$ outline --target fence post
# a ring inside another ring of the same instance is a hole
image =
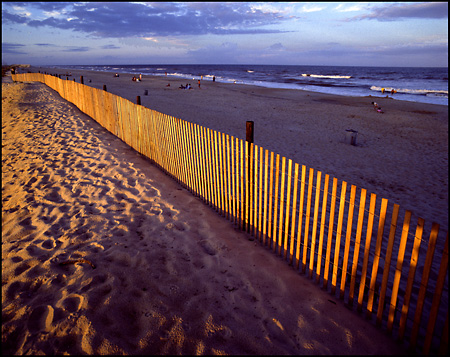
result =
[[[136,104],[141,105],[141,101],[140,96],[137,96],[136,99]]]
[[[253,214],[249,211],[250,205],[251,207],[250,203],[252,199],[252,192],[253,190],[252,183],[253,161],[253,146],[251,145],[254,141],[254,121],[246,121],[246,139],[248,150],[248,155],[246,158],[247,162],[246,185],[245,185],[247,192],[246,196],[248,199],[245,205],[245,211],[244,209],[245,218],[244,222],[248,222],[246,229],[250,233],[250,215]]]

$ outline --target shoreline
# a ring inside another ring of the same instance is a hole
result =
[[[344,94],[328,93],[316,91],[310,91],[305,89],[293,88],[286,88],[274,86],[269,86],[246,83],[216,82],[217,84],[232,85],[241,85],[251,87],[262,88],[272,90],[277,90],[298,91],[313,94],[355,98],[373,98],[375,101],[383,98],[392,99],[396,101],[411,103],[416,103],[428,105],[434,105],[448,107],[448,104],[427,103],[418,101],[411,101],[398,99],[389,93],[382,95],[377,95],[373,93],[375,95],[357,95],[353,96]],[[113,75],[115,72],[132,78],[133,75],[137,75],[137,73],[125,72],[100,71],[66,68],[57,68],[33,66],[30,69],[41,70],[41,69],[49,73],[63,74],[67,72],[75,72],[79,75],[83,73],[89,73],[94,76],[98,73],[105,73]],[[186,81],[190,81],[196,86],[198,78],[191,79],[184,77],[157,75],[148,75],[142,74],[147,78],[151,78],[155,77],[159,79],[163,79],[165,78],[171,81],[178,81],[183,84]],[[203,83],[213,83],[211,79],[206,79]],[[79,81],[79,77],[75,80]],[[211,75],[206,76],[211,78]]]
[[[123,74],[117,79],[112,72],[72,70],[72,76],[78,83],[82,74],[85,84],[100,89],[106,84],[108,91],[136,103],[136,96],[140,96],[142,106],[245,140],[245,121],[255,121],[255,144],[296,162],[357,186],[400,205],[401,209],[413,210],[413,220],[421,216],[430,226],[433,220],[440,224],[442,229],[448,230],[448,107],[443,105],[398,101],[388,98],[362,97],[348,97],[289,89],[274,89],[255,86],[204,81],[199,89],[196,82],[169,77],[143,76],[143,82],[132,82],[132,75]],[[345,132],[350,129],[357,131],[356,146],[348,145],[345,141]],[[41,72],[65,74],[63,69],[40,68]],[[376,101],[383,110],[383,114],[374,111],[371,101]],[[190,82],[194,89],[182,90],[177,87]]]
[[[407,88],[398,82],[398,92],[394,95],[390,93],[392,83],[385,83],[386,92],[382,92],[383,85],[376,80],[384,76],[384,72],[374,76],[370,82],[367,77],[370,73],[360,76],[357,72],[353,73],[355,67],[348,67],[349,73],[345,71],[345,66],[329,68],[331,72],[337,71],[342,74],[352,74],[348,76],[330,76],[330,78],[353,78],[351,83],[340,83],[336,83],[329,85],[313,84],[308,81],[296,82],[297,74],[302,73],[301,77],[308,77],[308,72],[316,69],[299,66],[292,66],[298,70],[290,74],[289,65],[286,72],[281,70],[276,66],[257,66],[251,70],[245,70],[252,65],[236,65],[236,69],[214,65],[160,65],[143,65],[127,66],[117,65],[77,66],[68,66],[77,70],[114,72],[115,71],[138,76],[142,69],[142,75],[164,77],[164,74],[182,79],[193,79],[195,82],[200,79],[211,82],[215,73],[217,82],[230,84],[235,83],[277,89],[306,90],[311,92],[344,96],[359,97],[372,96],[376,98],[382,98],[388,95],[396,100],[434,104],[448,106],[448,87],[437,84],[425,83],[420,88],[412,86],[417,89]],[[277,72],[277,68],[282,78],[273,78],[273,71]],[[378,67],[373,67],[370,72],[375,75]],[[442,73],[443,68],[434,68]],[[361,67],[363,71],[367,71],[367,67]],[[60,69],[70,70],[67,66]],[[316,77],[315,73],[309,76]],[[327,78],[329,77],[319,70]],[[59,70],[61,66],[56,66]],[[440,88],[432,90],[430,88]],[[289,78],[285,79],[286,74]]]

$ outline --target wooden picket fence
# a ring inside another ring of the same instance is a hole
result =
[[[417,224],[412,223],[412,211],[401,210],[398,204],[389,205],[387,199],[379,199],[373,192],[367,197],[367,191],[351,185],[349,194],[347,184],[313,169],[302,166],[252,143],[179,119],[152,110],[105,91],[54,76],[37,73],[13,74],[13,81],[36,81],[44,83],[137,151],[150,159],[167,173],[226,217],[282,258],[296,270],[306,275],[321,287],[340,299],[350,308],[354,309],[407,345],[411,352],[448,354],[448,232],[440,232],[438,223],[432,223],[429,229],[422,218],[417,218]],[[384,228],[390,216],[389,229]]]

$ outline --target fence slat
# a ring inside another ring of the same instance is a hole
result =
[[[259,207],[258,232],[258,236],[257,238],[261,243],[263,226],[262,217],[263,208],[262,206],[263,204],[262,199],[263,195],[262,193],[264,180],[263,179],[263,168],[264,164],[263,159],[263,154],[264,152],[263,147],[260,147],[260,156],[259,154],[260,159],[259,168],[260,168],[259,173]],[[264,200],[264,204],[265,206],[265,202]]]
[[[277,230],[277,226],[278,204],[278,200],[279,172],[279,161],[280,157],[278,153],[276,157],[275,178],[275,191],[274,202],[273,204],[274,208],[273,227],[272,244],[272,248],[275,253],[276,250]]]
[[[268,175],[269,165],[269,152],[266,148],[265,153],[264,182],[264,200],[263,223],[263,231],[262,238],[263,246],[265,246],[268,238],[268,233],[270,230],[268,219],[268,214],[270,218],[270,213],[268,213],[268,211],[271,204],[271,199],[270,197],[270,202],[268,202],[268,191],[269,179]]]
[[[326,221],[327,202],[328,198],[329,175],[327,174],[325,175],[324,188],[322,206],[321,220],[320,229],[319,241],[317,261],[316,272],[316,283],[319,284],[322,264],[323,241]]]
[[[277,250],[278,250],[277,255],[281,255],[282,242],[283,236],[283,221],[285,206],[284,196],[285,192],[285,172],[286,160],[284,156],[282,158],[281,179],[281,185],[280,187],[281,193],[279,211],[280,212],[279,223],[278,245]]]
[[[373,228],[373,224],[375,213],[376,195],[372,193],[370,199],[368,220],[367,225],[366,234],[366,238],[364,250],[364,254],[362,270],[360,283],[359,288],[357,311],[360,312],[362,311],[362,307],[363,299],[365,291],[365,284],[367,273],[368,264],[370,248],[371,241]]]
[[[336,233],[335,247],[334,256],[333,268],[332,279],[331,292],[334,296],[336,290],[338,273],[339,263],[339,257],[341,237],[343,221],[344,216],[345,204],[345,198],[346,194],[347,182],[346,181],[342,181],[340,201],[339,211],[338,218],[338,223]]]
[[[424,220],[421,218],[419,218],[415,234],[413,248],[411,255],[410,264],[407,283],[404,296],[398,334],[399,336],[399,340],[403,340],[406,326],[406,321],[409,309],[410,300],[414,281],[414,279],[418,261],[420,245],[421,243],[424,225]]]
[[[353,306],[354,292],[358,266],[359,254],[361,243],[362,229],[364,218],[365,207],[366,197],[366,190],[362,189],[361,191],[358,217],[356,237],[355,238],[355,242],[353,260],[351,276],[351,280],[349,294],[349,300],[348,302],[349,306]]]
[[[231,170],[231,162],[230,153],[231,149],[230,144],[230,137],[227,133],[226,138],[226,142],[227,156],[226,160],[227,166],[226,170],[227,172],[227,179],[226,181],[227,183],[225,187],[225,193],[227,205],[227,219],[232,220],[232,196],[231,192],[232,192]]]
[[[241,138],[240,143],[240,175],[241,183],[240,181],[241,201],[241,208],[240,213],[241,217],[240,222],[240,228],[244,230],[245,229],[246,229],[244,225],[245,223],[244,198],[245,200],[244,191],[244,187],[245,189],[244,182],[244,174],[245,176],[244,169],[245,158],[244,156],[245,154],[243,148],[243,141]]]
[[[200,159],[199,150],[198,137],[196,134],[196,128],[194,123],[190,123],[190,127],[191,139],[192,145],[194,170],[195,186],[195,192],[197,196],[202,196],[201,179]],[[177,165],[177,158],[175,154],[174,159],[175,168]]]
[[[415,348],[417,341],[424,302],[425,300],[425,295],[427,291],[427,287],[434,253],[438,234],[439,230],[439,224],[433,223],[430,235],[424,267],[417,301],[413,324],[411,332],[410,341],[410,347]]]
[[[233,181],[234,187],[234,204],[233,208],[235,211],[235,216],[234,223],[238,225],[239,213],[239,139],[235,137],[234,149],[232,152],[232,156],[234,155],[233,159],[234,175]]]
[[[328,280],[331,257],[331,252],[334,222],[335,208],[336,199],[337,193],[337,179],[333,178],[332,196],[331,197],[330,211],[328,229],[328,233],[327,246],[325,264],[323,282],[323,288],[327,290],[328,284]]]
[[[254,157],[252,165],[253,171],[253,188],[252,186],[253,194],[253,200],[252,198],[253,204],[253,234],[257,239],[258,233],[258,179],[258,152],[259,147],[255,144],[254,146],[253,144],[253,153]]]
[[[302,269],[302,274],[305,274],[307,264],[306,260],[307,256],[308,245],[309,235],[310,213],[311,207],[312,193],[314,173],[314,169],[310,168],[309,173],[308,191],[307,196],[307,205],[305,219],[305,227],[303,241],[304,241],[303,246]]]
[[[218,149],[217,135],[217,131],[213,130],[215,131],[212,131],[212,141],[214,150],[213,151],[213,156],[212,167],[214,174],[213,173],[214,179],[214,185],[215,201],[214,206],[215,210],[219,212],[220,214],[220,191],[219,178]]]
[[[286,215],[284,227],[283,255],[285,261],[287,257],[288,248],[287,250],[289,233],[290,211],[291,187],[292,177],[292,161],[290,158],[288,161],[288,168],[287,177],[288,181],[287,190],[286,198],[287,196],[286,209]]]
[[[295,237],[296,219],[296,209],[297,203],[298,187],[299,165],[295,162],[294,169],[294,189],[293,193],[292,212],[291,233],[290,242],[289,263],[291,265],[293,264],[294,248]]]
[[[232,208],[232,221],[235,225],[237,222],[237,205],[238,199],[237,201],[236,182],[236,176],[237,176],[235,156],[235,151],[237,154],[237,137],[235,141],[233,136],[231,136],[231,184],[230,193]]]
[[[340,299],[344,299],[345,292],[345,288],[347,273],[348,261],[349,257],[350,245],[352,231],[353,217],[354,209],[354,205],[356,193],[356,186],[352,185],[351,188],[349,207],[348,212],[348,216],[346,233],[346,237],[344,251],[342,271],[341,278],[340,295]]]
[[[409,227],[411,218],[411,211],[407,210],[406,209],[405,214],[401,238],[399,246],[396,269],[392,286],[392,291],[389,311],[387,323],[387,330],[390,334],[392,331],[395,311],[397,303],[397,299],[400,281],[402,272],[402,268],[407,239],[409,231]]]
[[[210,198],[209,203],[211,207],[215,207],[216,200],[215,197],[215,177],[213,167],[213,147],[212,132],[208,127],[206,130],[206,146],[208,154],[207,163],[208,161],[208,178],[209,186],[208,184],[209,196]]]
[[[399,205],[394,204],[391,222],[388,244],[386,252],[382,280],[381,288],[378,307],[377,312],[376,322],[378,326],[381,326],[382,319],[384,306],[384,303],[389,275],[392,253],[395,237],[397,225],[397,221],[399,212]]]
[[[299,270],[300,260],[300,250],[302,234],[303,211],[304,201],[304,195],[306,180],[306,166],[302,164],[302,170],[300,190],[300,200],[298,218],[299,216],[298,223],[297,237],[296,248],[296,270]]]
[[[374,260],[372,266],[371,278],[370,283],[369,293],[367,306],[366,311],[366,315],[368,319],[371,315],[374,301],[374,296],[376,288],[376,281],[378,273],[378,268],[381,252],[382,241],[384,232],[385,221],[385,217],[387,208],[388,200],[383,198],[382,200],[380,212],[379,222],[377,234],[377,238],[375,250],[374,255]]]
[[[221,133],[218,132],[217,137],[218,135],[218,150],[219,148],[218,155],[219,158],[218,163],[218,175],[219,177],[218,182],[219,184],[218,191],[220,199],[220,206],[219,213],[223,215],[224,215],[225,208],[224,191],[224,177],[223,156],[223,146],[222,137]]]
[[[314,215],[313,218],[313,226],[311,240],[311,247],[309,265],[309,278],[312,279],[312,278],[314,263],[315,248],[316,242],[317,226],[319,206],[320,193],[321,181],[321,171],[317,171],[316,183],[315,194]]]
[[[444,289],[445,280],[448,269],[448,231],[447,233],[446,240],[444,246],[444,250],[441,259],[440,267],[437,280],[432,302],[429,319],[426,332],[423,350],[423,354],[427,355],[430,351],[431,344],[436,321],[439,309],[439,305],[441,300],[442,293]]]

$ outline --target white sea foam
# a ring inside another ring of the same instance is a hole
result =
[[[393,89],[397,92],[395,93],[400,93],[418,95],[436,96],[443,97],[448,97],[448,91],[446,90],[421,89],[396,88],[390,87],[384,87],[385,92],[388,93]],[[382,91],[383,87],[375,86],[371,86],[370,90],[377,91]]]
[[[326,75],[308,74],[302,74],[302,77],[306,77],[321,78],[339,79],[348,79],[352,78],[352,76],[348,76],[332,75]]]

